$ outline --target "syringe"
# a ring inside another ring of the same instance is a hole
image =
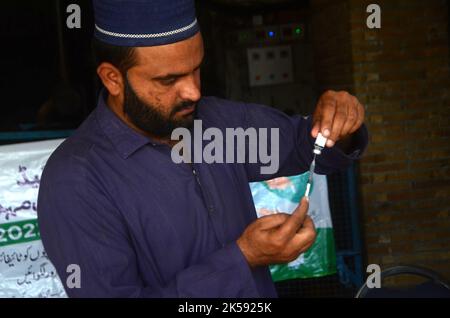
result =
[[[314,154],[312,162],[310,166],[308,180],[306,186],[305,197],[309,197],[310,192],[313,179],[313,174],[315,170],[315,164],[316,156],[321,154],[322,149],[324,148],[327,140],[323,135],[319,132],[317,137],[315,141],[313,152]]]

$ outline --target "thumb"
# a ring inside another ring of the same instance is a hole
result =
[[[311,135],[313,138],[317,138],[318,134],[320,131],[321,125],[319,120],[317,120],[313,122],[312,130],[311,131]]]
[[[309,205],[309,200],[307,197],[303,197],[300,203],[295,210],[290,216],[288,220],[284,223],[280,229],[281,236],[289,238],[293,236],[303,224],[305,220],[308,211]]]
[[[276,228],[283,224],[289,218],[289,214],[283,213],[277,213],[279,214],[275,214],[264,216],[258,219],[260,228],[262,230],[269,230],[273,228]]]

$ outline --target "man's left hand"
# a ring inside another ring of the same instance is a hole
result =
[[[324,137],[328,138],[326,145],[328,147],[333,147],[338,140],[344,139],[354,132],[363,124],[365,111],[363,106],[356,97],[344,91],[337,92],[331,90],[324,93],[319,100],[313,115],[313,126],[311,134],[315,139],[320,131]]]

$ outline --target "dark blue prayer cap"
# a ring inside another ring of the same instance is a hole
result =
[[[94,0],[95,24],[94,36],[101,41],[114,45],[121,46],[134,46],[132,47],[162,45],[181,41],[190,37],[197,33],[199,30],[196,17],[194,0]]]

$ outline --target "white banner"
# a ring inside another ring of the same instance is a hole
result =
[[[53,266],[45,253],[40,237],[37,220],[37,199],[40,180],[44,166],[49,156],[61,143],[63,139],[44,141],[0,146],[0,297],[66,297],[64,289]]]

